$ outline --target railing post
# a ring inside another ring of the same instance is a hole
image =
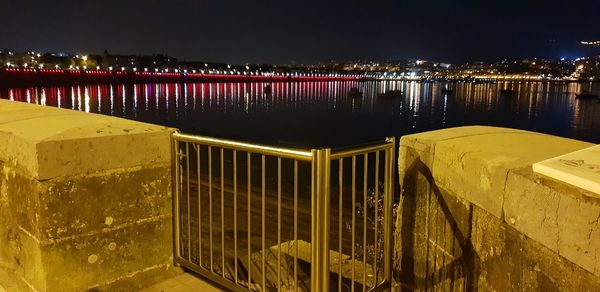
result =
[[[180,190],[180,164],[179,141],[173,136],[178,132],[174,132],[171,137],[172,141],[171,145],[172,149],[172,184],[173,220],[173,236],[174,258],[174,265],[178,266],[178,260],[181,255],[180,240],[180,196],[179,198]]]
[[[311,228],[312,240],[311,291],[329,291],[329,245],[330,207],[330,164],[331,149],[322,149],[320,150],[312,150],[312,211],[312,221]]]
[[[393,145],[391,148],[386,150],[385,170],[386,174],[385,180],[385,190],[386,188],[384,199],[384,235],[385,233],[384,241],[384,274],[385,282],[389,284],[390,290],[392,285],[393,251],[392,241],[393,235],[393,211],[394,189],[395,179],[394,175],[395,163],[396,139],[395,137],[389,137],[385,140]]]

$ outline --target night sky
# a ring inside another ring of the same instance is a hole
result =
[[[197,60],[239,63],[298,63],[358,59],[387,60],[416,58],[452,62],[522,58],[527,57],[575,58],[591,53],[578,44],[579,40],[600,39],[600,0],[502,0],[453,0],[388,1],[372,0],[301,1],[291,0],[266,1],[234,0],[161,1],[153,0],[136,1],[126,0],[69,1],[61,0],[32,1],[22,0],[0,0],[0,47],[20,51],[25,50],[92,53],[100,52],[143,54],[164,53],[186,60]]]

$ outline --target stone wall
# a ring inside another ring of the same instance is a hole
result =
[[[0,100],[0,272],[0,285],[19,291],[79,291],[88,289],[105,290],[130,290],[176,272],[172,267],[171,147],[170,140],[171,129],[112,117]]]
[[[395,280],[408,290],[422,290],[436,288],[448,291],[456,289],[491,291],[535,290],[542,291],[600,291],[600,196],[535,175],[532,171],[532,163],[591,146],[589,143],[519,130],[474,126],[448,129],[417,134],[402,137],[399,158],[399,174],[402,190],[395,235]]]

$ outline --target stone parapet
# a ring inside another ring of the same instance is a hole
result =
[[[0,285],[34,291],[79,291],[88,289],[117,290],[127,286],[137,288],[176,272],[172,267],[171,139],[172,129],[164,127],[106,116],[0,100],[0,223],[0,267],[9,277],[0,277]]]
[[[430,287],[465,287],[502,291],[522,289],[596,290],[600,288],[600,201],[598,195],[535,175],[532,170],[533,163],[588,147],[589,143],[525,131],[491,127],[473,126],[441,130],[405,136],[401,138],[399,160],[399,174],[402,190],[396,229],[396,277],[403,284],[418,289]]]

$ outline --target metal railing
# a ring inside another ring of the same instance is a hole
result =
[[[173,137],[174,157],[174,253],[175,263],[196,272],[230,290],[241,291],[293,290],[298,291],[355,290],[367,291],[391,287],[393,176],[395,138],[389,138],[381,144],[340,151],[321,149],[304,150],[266,146],[220,139],[175,133]],[[330,285],[333,278],[337,285]]]

